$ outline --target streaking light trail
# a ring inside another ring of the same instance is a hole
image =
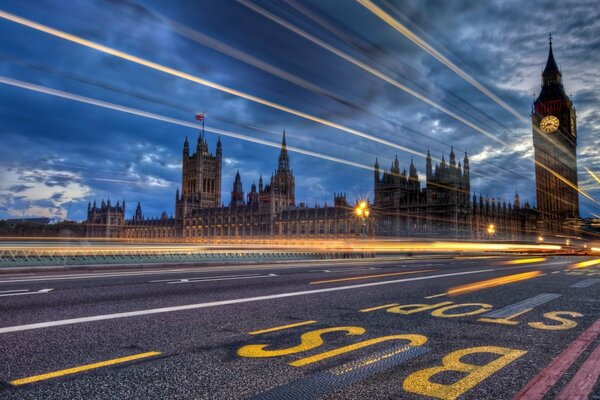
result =
[[[509,144],[497,137],[493,134],[475,124],[418,92],[412,89],[374,68],[321,40],[290,23],[259,6],[254,4],[248,0],[237,0],[238,2],[269,19],[278,24],[325,49],[377,77],[411,95],[431,106],[441,111],[478,132],[504,146],[509,147]],[[568,180],[546,166],[534,160],[534,162],[550,172],[559,179],[574,189],[593,202],[600,205],[599,203],[586,193],[574,185]]]
[[[427,97],[403,84],[374,68],[306,32],[271,13],[263,8],[256,5],[247,0],[238,0],[238,2],[293,32],[325,49],[373,75],[407,93],[457,120],[498,143],[508,147],[508,144],[489,132],[471,122],[447,108],[439,104]]]
[[[83,96],[22,81],[6,77],[0,75],[0,83],[71,100],[104,108],[139,116],[172,124],[202,130],[202,125],[173,118],[137,109]],[[347,165],[372,171],[374,167],[352,161],[339,158],[308,150],[291,146],[287,146],[288,151],[340,163]],[[225,130],[205,126],[203,130],[217,134],[263,145],[279,149],[281,144]]]
[[[272,108],[321,124],[373,141],[425,158],[426,154],[391,142],[322,118],[282,105],[273,102],[199,77],[194,75],[177,70],[127,53],[77,36],[63,31],[58,30],[12,14],[0,10],[0,18],[46,33],[51,35],[122,59],[180,78],[236,96],[268,107]]]
[[[356,0],[362,5],[385,22],[446,66],[470,84],[495,102],[507,111],[516,117],[522,122],[528,124],[530,121],[523,116],[513,108],[460,68],[404,25],[395,19],[379,7],[369,0]]]
[[[157,114],[137,109],[79,95],[22,81],[6,77],[0,75],[0,82],[9,85],[29,90],[59,97],[87,104],[122,112],[168,123],[200,130],[201,129],[213,133],[279,149],[282,144],[261,139],[230,131],[205,126]],[[368,165],[292,146],[287,146],[288,151],[343,164],[371,171],[375,169]],[[137,181],[130,181],[100,178],[94,178],[95,180],[112,182],[117,183],[133,183],[137,184],[142,183]],[[435,183],[430,183],[434,186],[443,187],[457,191],[464,192],[464,190],[457,189],[446,185]],[[173,184],[176,182],[167,182]]]
[[[541,275],[541,271],[531,271],[529,272],[521,273],[492,279],[455,287],[448,290],[446,294],[450,296],[454,296],[503,285],[530,279],[534,278]]]

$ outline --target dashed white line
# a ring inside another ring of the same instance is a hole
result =
[[[0,294],[0,297],[15,296],[25,295],[38,294],[43,294],[48,293],[54,289],[51,288],[46,288],[48,289],[43,289],[36,291],[32,292],[26,291],[25,292],[21,291],[17,293],[12,293]]]

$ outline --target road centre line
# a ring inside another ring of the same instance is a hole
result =
[[[16,290],[12,290],[0,291],[0,294],[8,293],[21,292],[26,292],[30,290],[28,289],[18,289]]]
[[[241,277],[218,278],[215,279],[211,278],[205,279],[183,279],[167,282],[167,284],[180,284],[187,283],[210,282],[217,281],[236,280],[249,279],[277,277],[277,274],[270,274],[266,275],[251,276]]]
[[[317,281],[310,282],[311,285],[318,284],[330,283],[350,281],[358,280],[371,279],[383,277],[404,275],[428,272],[438,271],[438,269],[431,269],[429,270],[405,271],[404,272],[390,273],[385,274],[369,275],[360,276],[345,278]]]
[[[149,357],[160,355],[160,352],[153,351],[109,360],[105,361],[57,371],[15,380],[8,382],[14,386],[18,386],[68,375],[99,368],[123,363]]]
[[[363,271],[381,269],[377,267],[372,267],[370,268],[363,268],[343,269],[332,269],[316,270],[312,270],[308,272],[322,272],[326,273],[343,272]]]
[[[23,295],[40,294],[44,294],[53,291],[53,289],[51,288],[47,288],[45,289],[41,289],[37,291],[31,292],[27,291],[23,292],[12,293],[0,294],[0,297],[17,296]]]
[[[254,274],[232,275],[210,276],[193,277],[189,278],[174,279],[176,278],[169,279],[155,280],[149,281],[152,283],[170,282],[173,281],[187,279],[185,280],[202,279],[210,279],[215,278],[213,279],[224,278],[232,278],[258,276],[265,276],[260,274],[256,273],[258,274]]]
[[[598,319],[563,351],[555,358],[537,375],[526,384],[512,400],[541,400],[545,395],[560,379],[569,368],[581,355],[600,334],[600,319]]]
[[[53,321],[6,327],[0,328],[0,334],[60,326],[77,324],[96,321],[108,320],[138,316],[205,308],[267,300],[299,296],[323,293],[379,286],[400,283],[434,279],[465,275],[493,272],[493,268],[480,270],[423,276],[386,281],[381,281],[345,286],[334,287],[301,291],[276,294],[211,302],[159,308],[92,316]]]

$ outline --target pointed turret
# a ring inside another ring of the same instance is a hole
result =
[[[453,146],[451,146],[450,159],[449,163],[451,167],[455,167],[456,165],[455,153],[454,152]]]
[[[184,158],[189,157],[189,144],[188,137],[186,136],[183,147],[183,154]]]
[[[278,168],[277,173],[290,173],[289,160],[286,143],[286,134],[285,129],[283,132],[282,143],[279,157],[278,162]]]
[[[235,177],[233,185],[233,189],[231,193],[231,200],[230,205],[233,206],[239,206],[244,205],[244,194],[242,188],[241,177],[238,169]]]
[[[552,47],[552,36],[550,33],[549,38],[549,52],[547,61],[544,70],[542,74],[543,80],[543,86],[548,86],[554,84],[560,84],[561,82],[562,75],[560,71],[554,58]]]
[[[433,176],[433,172],[432,161],[431,155],[429,149],[428,149],[426,161],[426,180],[428,181],[432,180]]]

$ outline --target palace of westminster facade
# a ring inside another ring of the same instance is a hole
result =
[[[354,204],[349,204],[344,194],[336,194],[332,205],[310,207],[296,202],[294,177],[290,164],[284,130],[277,168],[267,183],[260,176],[258,185],[253,183],[249,193],[245,196],[239,172],[235,176],[228,207],[223,205],[221,197],[222,167],[222,146],[219,139],[214,154],[210,152],[203,134],[198,138],[195,151],[191,154],[187,137],[183,147],[181,194],[178,189],[175,198],[175,217],[168,217],[165,211],[160,218],[144,218],[139,202],[131,220],[125,218],[125,202],[114,204],[107,202],[89,204],[86,223],[88,237],[109,237],[156,241],[180,241],[226,240],[243,238],[258,239],[306,239],[359,237],[364,230],[368,236],[464,239],[483,239],[489,237],[489,226],[494,225],[494,239],[515,240],[531,239],[541,233],[561,233],[566,220],[579,218],[577,179],[575,110],[562,85],[562,75],[555,62],[550,41],[550,51],[542,77],[542,91],[534,103],[531,117],[535,151],[537,208],[521,202],[517,193],[510,203],[471,194],[469,159],[467,155],[457,162],[454,150],[450,151],[448,163],[443,157],[435,166],[429,153],[426,160],[425,185],[423,189],[412,159],[408,171],[401,171],[397,157],[388,170],[381,170],[377,159],[374,165],[373,189],[374,197],[370,217],[364,220],[355,215]]]

